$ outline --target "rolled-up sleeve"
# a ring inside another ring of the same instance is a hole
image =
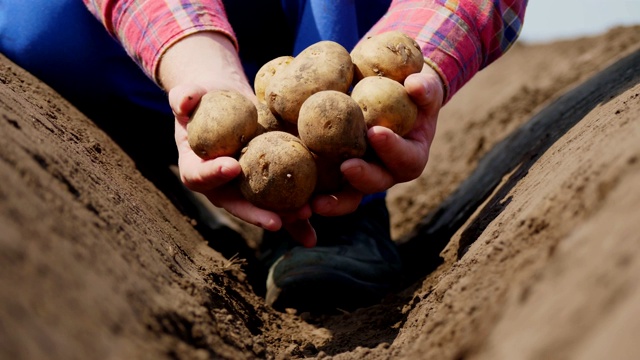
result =
[[[518,37],[522,28],[527,0],[394,0],[385,16],[371,29],[368,35],[394,30],[402,31],[415,39],[420,45],[426,62],[439,73],[445,85],[445,103],[479,71],[500,57],[511,47]]]
[[[232,28],[228,21],[222,2],[218,0],[83,0],[90,11],[102,22],[105,27],[123,46],[127,52],[151,78],[157,81],[157,68],[161,57],[168,48],[176,42],[193,33],[204,31],[215,31],[227,35],[238,48],[237,40]]]

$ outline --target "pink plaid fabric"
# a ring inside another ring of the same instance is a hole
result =
[[[522,26],[527,0],[394,0],[387,14],[370,30],[369,35],[394,30],[400,30],[412,37],[420,44],[426,62],[436,69],[444,80],[447,101],[480,70],[504,54],[516,40]]]
[[[480,70],[504,54],[516,40],[522,27],[527,0],[394,0],[385,16],[372,28],[369,35],[392,30],[400,30],[415,38],[420,45],[426,62],[438,71],[445,83],[447,101]],[[135,61],[150,75],[155,79],[158,62],[164,51],[178,40],[190,34],[201,31],[218,31],[227,35],[238,46],[236,38],[220,0],[83,0],[89,9],[122,44]]]
[[[202,31],[217,31],[225,34],[238,46],[236,38],[232,28],[227,19],[222,2],[218,0],[83,0],[89,9],[104,25],[109,32],[121,42],[128,53],[143,69],[150,76],[157,81],[156,72],[160,58],[166,49],[179,40],[191,34]]]

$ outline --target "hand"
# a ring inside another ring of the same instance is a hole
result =
[[[387,128],[379,126],[375,126],[369,129],[367,134],[370,146],[374,149],[381,163],[374,163],[355,158],[347,160],[341,164],[341,170],[350,185],[344,190],[336,194],[317,196],[312,201],[312,208],[314,212],[326,216],[336,216],[350,213],[357,208],[364,195],[384,191],[399,183],[413,180],[421,175],[428,161],[430,147],[434,137],[438,115],[443,103],[443,84],[438,74],[430,67],[425,65],[420,73],[410,75],[404,82],[404,86],[412,99],[418,107],[418,114],[414,128],[404,138],[399,136]]]
[[[244,199],[236,185],[231,182],[240,174],[241,169],[237,160],[231,157],[220,157],[209,160],[203,160],[194,153],[188,143],[186,126],[190,116],[204,94],[209,91],[220,89],[239,91],[253,101],[258,102],[243,72],[235,49],[228,39],[221,34],[211,33],[191,36],[171,47],[163,58],[160,67],[160,80],[169,93],[169,101],[175,116],[175,138],[179,156],[178,163],[182,181],[190,189],[204,194],[215,206],[223,208],[233,215],[247,222],[269,231],[275,231],[283,227],[298,241],[304,246],[310,247],[316,244],[316,235],[308,220],[311,215],[311,210],[309,204],[292,213],[280,214],[256,207]]]

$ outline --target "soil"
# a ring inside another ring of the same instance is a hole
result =
[[[278,312],[267,306],[251,284],[251,261],[208,245],[229,240],[229,231],[198,232],[198,221],[176,207],[169,194],[162,192],[138,171],[130,158],[105,133],[50,88],[1,56],[0,66],[0,359],[286,359],[290,358],[341,359],[640,359],[640,156],[640,26],[617,28],[598,36],[544,44],[518,43],[504,56],[479,74],[442,109],[429,163],[420,179],[391,188],[388,198],[393,233],[408,269],[402,288],[375,306],[336,314]],[[255,238],[255,229],[232,226],[249,240]]]

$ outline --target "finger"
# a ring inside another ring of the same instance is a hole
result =
[[[368,136],[369,142],[386,169],[391,173],[395,183],[407,181],[414,179],[420,175],[426,164],[428,157],[430,142],[403,138],[387,128],[379,126],[374,126],[368,130]]]
[[[409,75],[405,80],[404,85],[408,93],[416,105],[423,108],[431,108],[436,114],[442,104],[443,99],[442,82],[437,74],[427,74],[423,72]]]
[[[235,178],[240,174],[241,170],[240,164],[234,159],[230,157],[221,157],[205,161],[191,151],[181,152],[178,162],[181,178],[183,182],[189,189],[200,192],[208,191],[223,185]]]
[[[317,241],[316,232],[310,223],[308,219],[303,220],[298,220],[291,223],[287,223],[283,224],[283,226],[295,241],[299,243],[303,246],[308,248],[316,246]]]
[[[181,155],[186,153],[193,152],[188,142],[188,132],[186,127],[186,123],[181,123],[176,117],[174,129],[175,129],[174,134],[175,140],[180,157]]]
[[[442,83],[439,77],[430,67],[426,74],[425,72],[411,75],[406,79],[404,85],[412,100],[419,107],[419,120],[414,130],[404,137],[422,142],[431,142],[435,134],[435,127],[438,115],[443,103],[443,94],[444,92]]]
[[[200,101],[201,97],[208,91],[205,88],[193,85],[179,85],[169,91],[169,103],[177,120],[184,124],[187,122],[189,117]]]
[[[354,158],[346,161],[341,165],[341,170],[350,185],[355,189],[365,194],[370,194],[386,190],[395,184],[396,182],[391,174],[384,168],[377,164],[367,162],[361,159]]]
[[[186,128],[176,120],[175,125],[175,137],[179,155],[178,164],[182,181],[190,190],[201,192],[209,190],[227,183],[241,173],[241,168],[235,159],[227,157],[222,157],[206,161],[196,155],[192,150],[188,142]]]
[[[338,216],[351,213],[356,210],[364,195],[363,193],[354,189],[349,187],[349,188],[335,194],[323,195],[317,195],[312,201],[312,208],[314,212],[322,216]]]
[[[309,219],[312,215],[312,210],[310,204],[306,204],[300,208],[295,210],[296,211],[291,211],[279,214],[283,221],[283,223],[292,222],[299,220],[304,220]]]
[[[219,188],[215,190],[202,193],[216,206],[222,208],[234,216],[244,221],[269,231],[278,231],[282,226],[283,222],[279,215],[271,211],[259,208],[244,199],[236,187],[230,185]]]

